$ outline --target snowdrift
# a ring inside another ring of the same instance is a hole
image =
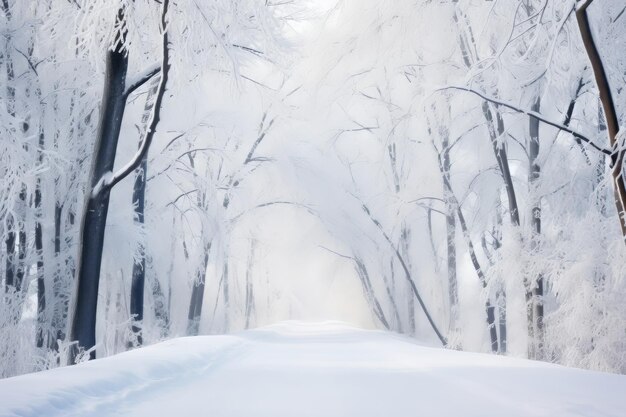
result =
[[[452,351],[420,345],[411,339],[385,332],[360,330],[340,323],[331,322],[312,324],[289,322],[227,336],[207,336],[177,339],[85,364],[7,379],[0,381],[0,416],[128,416],[139,417],[172,416],[292,417],[299,416],[323,417],[406,416],[481,416],[549,416],[626,417],[626,376],[598,373],[518,359]]]

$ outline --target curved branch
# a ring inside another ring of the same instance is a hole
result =
[[[168,79],[170,65],[169,56],[169,41],[167,23],[167,14],[169,6],[169,0],[163,0],[161,17],[162,35],[162,50],[163,56],[160,69],[161,77],[147,130],[144,138],[138,151],[130,161],[115,174],[109,173],[101,178],[92,190],[92,198],[104,191],[108,191],[132,172],[138,167],[146,156],[153,140],[156,129],[160,120],[160,113]]]
[[[584,135],[560,123],[549,120],[540,114],[536,112],[520,108],[516,106],[486,95],[478,91],[468,87],[458,86],[447,86],[436,90],[436,91],[457,90],[468,92],[478,96],[484,100],[509,109],[526,115],[565,132],[569,133],[577,139],[586,143],[594,149],[606,155],[610,156],[614,153],[609,149],[604,148],[596,144],[590,139]]]
[[[136,76],[135,79],[131,80],[126,86],[123,95],[125,99],[137,89],[147,82],[156,75],[161,72],[161,65],[155,63]]]
[[[305,204],[300,203],[291,201],[272,201],[270,202],[262,203],[248,209],[238,214],[230,219],[231,223],[235,223],[243,216],[253,211],[258,209],[276,205],[289,205],[305,209],[310,213],[316,215],[311,208]]]

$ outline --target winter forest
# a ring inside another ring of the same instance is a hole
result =
[[[626,2],[617,0],[0,0],[0,377],[5,378],[110,356],[181,336],[227,334],[287,320],[338,320],[368,329],[386,330],[448,349],[524,358],[616,374],[626,374],[626,188],[624,162],[626,147]]]

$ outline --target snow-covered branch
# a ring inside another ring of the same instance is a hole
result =
[[[576,131],[565,125],[548,119],[535,111],[527,110],[501,100],[488,96],[483,93],[471,88],[462,86],[447,86],[436,90],[436,91],[457,90],[468,92],[478,96],[483,99],[494,104],[505,107],[516,112],[524,114],[539,121],[566,132],[589,145],[594,149],[608,156],[612,155],[612,151],[598,145],[586,136],[577,131]]]
[[[169,56],[169,39],[167,29],[167,15],[169,4],[169,0],[163,0],[162,6],[161,23],[163,29],[162,40],[162,51],[163,55],[160,67],[161,76],[154,104],[144,138],[138,151],[127,164],[114,174],[108,175],[104,175],[98,182],[91,193],[92,199],[105,189],[109,190],[122,180],[137,168],[148,152],[156,131],[160,118],[161,109],[165,91],[167,86],[170,65]]]
[[[132,79],[127,82],[124,93],[125,98],[129,97],[133,92],[151,79],[161,71],[161,63],[156,63],[148,67],[138,74]]]

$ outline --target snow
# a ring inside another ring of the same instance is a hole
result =
[[[0,416],[211,416],[254,417],[307,416],[325,417],[406,416],[548,416],[623,417],[626,413],[626,376],[586,371],[527,360],[453,351],[422,345],[409,338],[386,332],[361,330],[339,322],[308,323],[288,322],[230,335],[181,338],[80,365],[0,380]]]

